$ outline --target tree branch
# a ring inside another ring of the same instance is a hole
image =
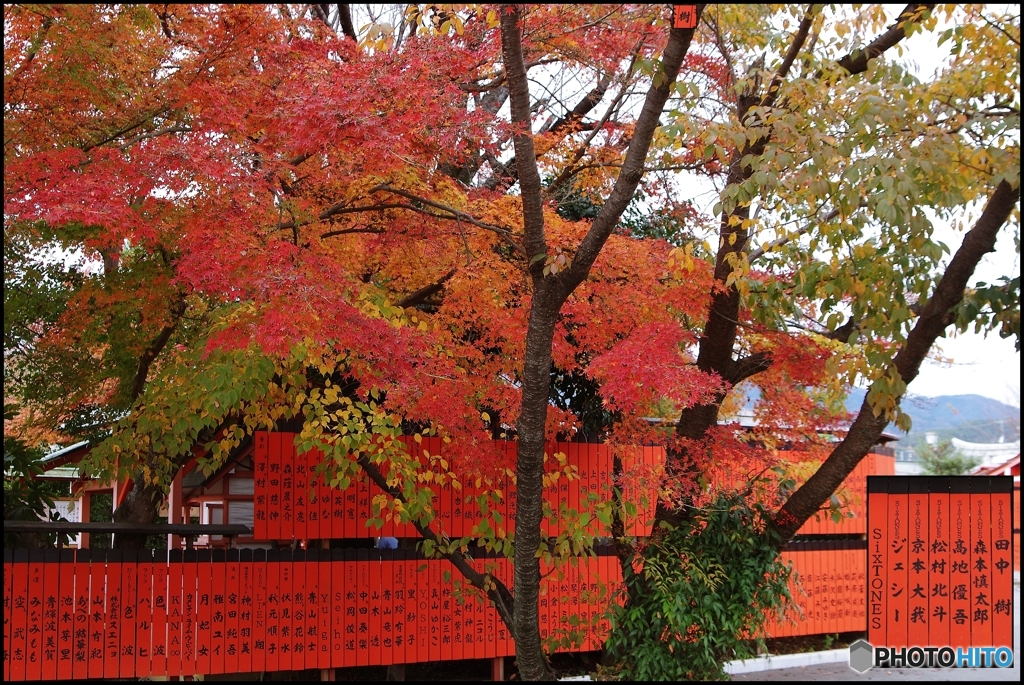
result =
[[[520,184],[523,210],[524,234],[524,245],[528,258],[547,253],[544,225],[542,187],[537,162],[532,130],[532,120],[527,76],[522,47],[522,27],[523,19],[518,6],[505,6],[500,9],[501,40],[503,60],[508,83],[512,123],[516,130],[512,138],[515,152],[516,164],[515,172]],[[530,266],[537,274],[544,267],[540,261]]]
[[[386,203],[364,206],[346,206],[345,202],[340,202],[322,211],[315,220],[307,222],[288,221],[279,223],[272,231],[289,230],[320,221],[325,221],[333,217],[348,214],[396,209],[406,210],[449,221],[462,221],[498,234],[521,255],[526,257],[521,245],[515,241],[514,235],[510,229],[478,220],[471,215],[456,209],[390,186],[383,184],[371,189],[371,194],[379,191],[392,193],[429,207],[433,207],[446,214],[431,212],[410,203]],[[349,228],[325,232],[319,236],[324,239],[341,235],[360,233],[368,233],[379,234],[384,233],[385,229],[357,228]]]
[[[994,191],[982,215],[965,237],[962,244],[950,262],[931,297],[922,309],[920,316],[888,368],[907,386],[917,377],[921,365],[935,341],[955,319],[954,310],[963,299],[966,286],[984,255],[994,250],[997,234],[1017,204],[1019,191],[1003,180]],[[885,411],[877,412],[866,396],[858,415],[844,439],[832,452],[815,474],[791,496],[775,517],[775,526],[785,542],[792,538],[801,525],[831,496],[877,441],[888,422]],[[905,391],[896,395],[897,404],[902,397]]]
[[[421,304],[431,296],[442,289],[445,283],[453,277],[457,273],[457,269],[453,268],[444,275],[437,281],[421,288],[394,303],[400,307],[412,307]]]
[[[469,560],[460,551],[441,553],[473,586],[483,591],[494,604],[496,609],[510,631],[514,631],[512,618],[514,606],[514,599],[507,587],[499,578],[487,573],[482,573],[473,568]],[[357,462],[370,479],[385,493],[391,497],[404,503],[408,501],[400,490],[389,485],[380,470],[365,455],[358,458]],[[432,541],[440,547],[443,542],[428,524],[422,524],[416,518],[409,521],[424,539]],[[493,586],[488,588],[488,583]]]
[[[44,18],[36,35],[31,42],[25,54],[25,59],[10,76],[5,76],[5,81],[14,82],[26,71],[37,55],[47,34],[54,23],[54,17],[44,15]]]
[[[540,133],[556,133],[581,121],[591,111],[597,106],[606,93],[611,82],[607,75],[601,75],[595,87],[585,95],[583,99],[570,111],[563,116],[554,120],[542,127]]]
[[[354,41],[358,41],[357,36],[351,16],[350,5],[346,4],[336,4],[338,15],[338,21],[344,35]]]
[[[469,214],[462,211],[413,194],[403,190],[382,184],[371,189],[370,194],[380,191],[391,193],[439,210],[448,214],[444,215],[430,212],[413,205],[399,204],[395,207],[418,212],[437,218],[453,221],[464,221],[470,224],[498,234],[519,253],[525,257],[526,253],[521,245],[515,241],[511,229],[481,221]]]
[[[556,134],[570,130],[597,106],[607,91],[610,81],[606,76],[602,75],[599,79],[597,85],[580,100],[572,110],[542,129],[539,133]],[[519,178],[516,161],[519,157],[518,152],[514,157],[503,165],[504,173],[500,169],[484,183],[484,187],[492,190],[511,187]],[[530,130],[532,130],[532,120],[530,120]]]
[[[162,108],[145,115],[141,118],[134,121],[117,130],[117,131],[94,143],[89,143],[80,149],[83,153],[87,153],[96,148],[104,145],[115,140],[121,136],[126,134],[144,125],[150,120],[167,112],[169,108]]]
[[[934,8],[934,4],[908,4],[900,14],[892,26],[864,48],[855,50],[838,61],[838,65],[843,68],[848,75],[854,75],[866,71],[870,61],[894,46],[906,37],[906,26],[920,20],[924,13]]]
[[[656,85],[649,89],[624,159],[623,167],[609,196],[587,234],[581,242],[569,267],[557,274],[562,292],[566,296],[587,277],[592,266],[625,209],[633,197],[644,171],[644,165],[655,130],[659,124],[661,115],[689,47],[696,28],[686,29],[671,29],[669,39],[662,57],[661,72],[655,78]],[[706,5],[697,5],[697,20],[699,21]]]
[[[575,167],[583,158],[594,139],[624,98],[627,90],[624,86],[610,104],[602,117],[594,126],[590,134],[575,152],[573,158],[552,182],[548,186],[545,191],[548,196],[553,196],[559,187],[579,172]]]
[[[403,209],[408,207],[403,203],[381,204],[366,206],[348,206],[342,201],[324,210],[313,221],[299,222],[294,221],[280,222],[274,230],[289,230],[318,222],[325,221],[333,217],[348,214],[377,211],[381,211],[389,209]],[[357,230],[343,230],[323,234],[321,238],[353,232],[368,232]]]
[[[769,369],[773,363],[773,355],[769,352],[765,351],[751,354],[735,361],[728,377],[724,379],[732,385],[736,385],[750,377]]]
[[[366,227],[353,227],[355,228],[342,229],[330,231],[324,233],[319,236],[321,240],[342,235],[357,234],[381,234],[385,233],[385,229],[377,229]],[[404,207],[404,205],[395,205],[395,207]]]
[[[840,212],[838,208],[832,210],[818,222],[809,221],[802,227],[796,231],[779,238],[764,245],[752,251],[748,257],[748,263],[752,263],[772,250],[790,242],[794,239],[799,237],[807,233],[813,228],[825,222],[830,221],[838,216]]]
[[[175,124],[148,133],[140,134],[129,139],[118,147],[121,151],[126,150],[134,144],[143,140],[151,139],[171,133],[184,133],[191,132],[192,128],[185,125]]]
[[[813,23],[816,6],[812,5],[804,16],[787,53],[769,85],[768,89],[760,103],[762,107],[771,107],[776,101],[780,87],[806,41]]]
[[[311,13],[313,17],[321,21],[327,27],[331,28],[328,11],[328,5],[322,4],[311,4],[310,7]]]
[[[143,393],[150,369],[152,364],[171,338],[186,310],[186,301],[183,294],[178,293],[170,308],[171,318],[163,327],[158,335],[142,353],[134,380],[130,400],[134,403]]]

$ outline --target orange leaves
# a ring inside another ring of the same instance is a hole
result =
[[[616,71],[623,57],[639,47],[644,54],[650,54],[663,39],[663,31],[655,22],[662,14],[662,7],[651,5],[624,6],[620,11],[609,11],[610,7],[598,5],[584,5],[549,4],[531,6],[526,18],[524,41],[526,49],[557,55],[569,65],[581,64],[611,73]]]

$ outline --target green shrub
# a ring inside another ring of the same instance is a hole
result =
[[[724,661],[752,657],[760,640],[756,638],[767,619],[781,611],[790,600],[788,584],[791,569],[780,561],[776,539],[765,522],[763,508],[737,495],[719,497],[715,503],[678,528],[664,532],[644,550],[642,570],[627,573],[625,584],[629,599],[624,606],[612,605],[612,633],[604,648],[615,662],[619,677],[625,680],[725,680]]]

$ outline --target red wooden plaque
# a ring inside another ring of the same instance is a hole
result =
[[[686,29],[695,28],[697,24],[697,5],[673,5],[673,29]]]

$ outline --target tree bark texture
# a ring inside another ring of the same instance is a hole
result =
[[[558,274],[545,274],[543,257],[549,253],[544,231],[543,192],[533,140],[529,92],[522,43],[522,15],[518,6],[506,6],[501,9],[501,36],[514,133],[513,142],[523,207],[524,241],[533,291],[526,341],[520,414],[516,424],[518,439],[517,470],[517,509],[513,588],[515,599],[513,625],[518,669],[523,680],[548,680],[554,678],[542,651],[538,615],[540,525],[543,513],[544,454],[553,336],[561,306],[581,282],[586,279],[597,257],[632,198],[643,174],[644,162],[665,105],[691,41],[695,29],[672,29],[662,60],[662,78],[649,89],[616,184],[588,232],[579,245],[569,266]]]
[[[113,514],[113,523],[151,524],[155,522],[160,507],[166,496],[162,486],[151,484],[142,485],[136,483],[129,491],[120,506],[117,506]],[[144,534],[118,533],[114,537],[113,548],[124,550],[144,550],[148,536]]]

